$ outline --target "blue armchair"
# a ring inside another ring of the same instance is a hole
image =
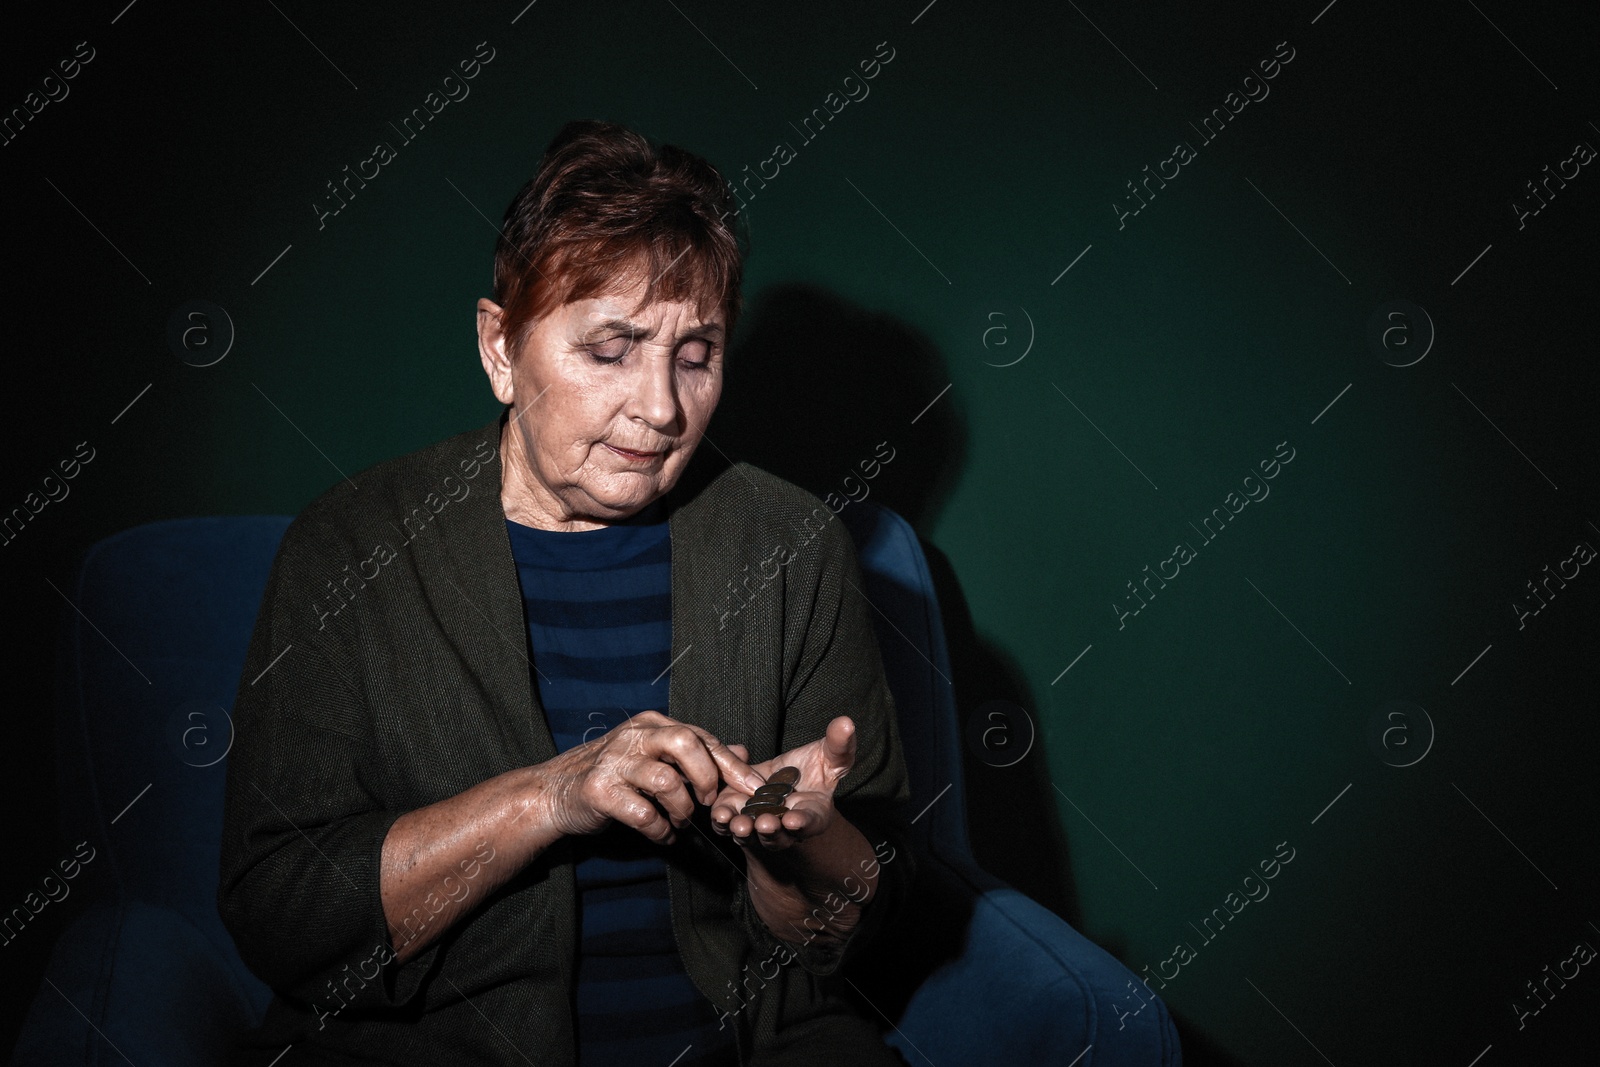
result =
[[[143,1067],[214,1067],[225,1060],[234,1035],[261,1019],[271,993],[242,963],[215,909],[225,757],[232,735],[228,712],[270,564],[288,517],[259,516],[176,520],[145,525],[108,538],[88,551],[69,595],[77,608],[64,625],[57,726],[64,848],[85,840],[97,851],[73,884],[81,909],[56,945],[13,1057],[14,1065],[131,1062]],[[839,514],[855,538],[900,723],[911,780],[921,874],[908,913],[889,926],[849,988],[911,1065],[1067,1063],[1076,1067],[1180,1065],[1178,1037],[1164,1004],[1146,994],[1133,973],[1058,917],[976,867],[967,836],[961,753],[943,629],[927,564],[910,525],[888,509],[862,501]]]

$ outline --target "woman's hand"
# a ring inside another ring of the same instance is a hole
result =
[[[703,728],[644,710],[602,737],[577,746],[544,763],[504,772],[456,795],[400,816],[392,825],[383,842],[380,890],[396,958],[408,961],[564,835],[597,833],[613,821],[631,826],[653,840],[670,845],[675,838],[674,828],[692,816],[695,802],[710,803],[724,780],[754,789],[760,781],[743,760]]]
[[[756,913],[773,936],[790,943],[805,944],[820,936],[835,941],[846,939],[876,892],[877,879],[873,848],[859,830],[833,805],[838,782],[852,769],[856,756],[855,724],[847,715],[831,719],[822,738],[752,767],[751,781],[762,780],[782,766],[797,767],[801,776],[786,799],[789,811],[752,817],[738,811],[754,792],[754,787],[731,782],[716,799],[711,811],[713,828],[744,846],[750,899]],[[729,747],[736,757],[747,761],[748,753],[742,744]]]
[[[847,716],[839,716],[830,721],[823,737],[762,763],[751,766],[750,786],[732,778],[716,799],[711,812],[713,828],[743,846],[758,842],[767,852],[778,852],[827,833],[840,818],[832,800],[837,783],[852,769],[856,757],[855,723]],[[740,813],[740,809],[769,774],[784,766],[792,766],[800,770],[800,778],[786,800],[789,810],[781,814],[765,814],[754,817]],[[749,758],[744,745],[730,745],[731,752],[741,761]]]
[[[599,833],[613,820],[635,829],[658,844],[675,842],[675,829],[691,819],[696,802],[711,805],[724,781],[749,793],[762,781],[739,755],[702,727],[678,721],[653,710],[642,711],[602,736],[572,748],[538,767],[544,788],[539,791],[549,823],[564,835]]]

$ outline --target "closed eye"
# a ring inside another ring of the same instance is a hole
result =
[[[604,364],[613,364],[619,362],[631,348],[631,342],[629,338],[623,337],[617,337],[598,344],[588,344],[584,346],[596,362]]]
[[[679,350],[680,356],[689,357],[684,359],[685,365],[695,369],[704,369],[708,367],[711,361],[711,346],[709,342],[703,339],[695,338],[684,343]]]
[[[584,344],[584,348],[596,363],[610,365],[620,362],[632,349],[632,340],[626,337],[616,337],[603,342]],[[713,347],[709,341],[699,338],[692,338],[679,347],[678,354],[685,366],[692,369],[703,370],[710,366]]]

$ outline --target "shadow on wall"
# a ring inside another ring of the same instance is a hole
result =
[[[880,445],[886,441],[894,456],[865,486],[872,499],[890,505],[920,531],[932,522],[954,484],[965,459],[967,434],[950,392],[922,413],[950,381],[942,357],[929,339],[894,318],[864,310],[815,285],[789,284],[766,288],[752,302],[741,321],[738,342],[729,357],[723,396],[710,427],[713,443],[733,458],[749,461],[825,498],[829,494],[864,496],[860,484]]]
[[[953,565],[938,548],[920,536],[936,523],[967,460],[968,431],[953,391],[940,395],[951,380],[943,357],[931,340],[905,322],[859,307],[816,285],[786,284],[768,287],[755,297],[744,315],[737,347],[729,356],[723,395],[708,431],[707,443],[725,459],[749,461],[839,506],[842,499],[872,499],[895,510],[916,529],[939,596],[961,724],[991,701],[1008,701],[1032,712],[1038,705],[1021,670],[1006,650],[980,637]],[[1044,738],[1036,731],[1031,751],[1012,766],[996,767],[969,743],[964,749],[970,831],[978,864],[1081,929],[1081,915]],[[1198,1067],[1236,1067],[1236,1062],[1174,1011],[1187,1062]],[[1128,959],[1126,942],[1099,938],[1102,947],[1136,971],[1142,962]]]
[[[921,534],[935,523],[966,462],[969,435],[953,391],[939,395],[951,381],[943,356],[926,336],[889,316],[868,311],[814,285],[788,284],[764,289],[746,312],[737,349],[730,355],[723,396],[709,431],[709,439],[730,458],[749,461],[826,499],[871,499],[901,514]],[[969,817],[976,856],[982,866],[1077,926],[1079,917],[1065,838],[1057,818],[1017,817],[1018,812],[1056,812],[1042,736],[1023,761],[998,769],[966,751]],[[990,700],[1008,700],[1029,709],[1036,707],[1021,671],[1006,653],[978,636],[953,567],[936,547],[922,539],[939,598],[951,656],[957,708],[963,719]]]

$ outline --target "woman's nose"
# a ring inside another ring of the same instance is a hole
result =
[[[635,384],[630,413],[664,433],[671,432],[676,420],[678,409],[673,363],[674,357],[670,354],[639,360],[640,376]]]

